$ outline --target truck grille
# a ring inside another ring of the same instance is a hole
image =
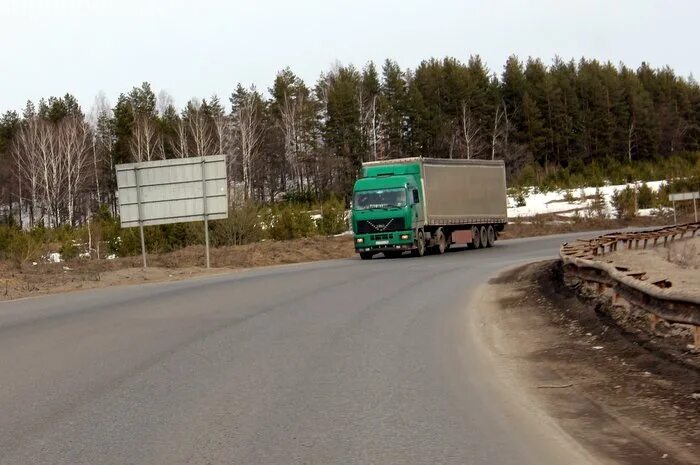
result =
[[[399,217],[397,218],[390,218],[374,220],[358,220],[357,223],[358,234],[363,234],[379,232],[383,233],[388,232],[404,230],[405,226],[404,218]]]

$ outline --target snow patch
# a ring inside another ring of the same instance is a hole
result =
[[[616,185],[609,185],[598,187],[585,187],[576,189],[562,190],[543,193],[532,187],[527,187],[523,189],[522,197],[512,194],[508,196],[508,218],[529,217],[545,214],[556,214],[566,217],[572,217],[590,211],[595,201],[596,192],[600,193],[602,200],[600,207],[601,213],[607,216],[614,216],[614,210],[612,203],[612,198],[615,193],[628,187],[640,186],[646,184],[652,191],[657,192],[666,181],[650,181]],[[646,216],[658,213],[658,209],[644,209],[639,211],[639,215]]]

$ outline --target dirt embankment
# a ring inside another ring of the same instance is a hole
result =
[[[210,250],[211,269],[205,269],[204,246],[193,246],[169,253],[148,255],[148,268],[143,270],[141,256],[119,258],[114,260],[88,260],[78,259],[66,262],[50,264],[25,264],[18,268],[7,263],[0,262],[0,301],[35,295],[125,284],[185,279],[193,276],[218,273],[230,270],[254,267],[352,257],[354,253],[352,240],[348,236],[311,238],[289,241],[267,241],[246,245],[214,248]]]
[[[551,261],[528,265],[506,273],[491,281],[486,293],[491,300],[484,305],[483,318],[496,363],[502,369],[515,374],[522,390],[553,418],[562,429],[604,463],[637,465],[666,464],[700,464],[700,355],[688,350],[679,350],[675,343],[663,337],[647,337],[618,324],[593,303],[579,299],[573,291],[563,286],[558,262]]]

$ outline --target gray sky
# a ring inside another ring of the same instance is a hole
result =
[[[373,59],[379,66],[387,56],[398,61],[401,66],[415,68],[423,58],[450,56],[466,61],[470,54],[480,54],[491,70],[500,73],[507,57],[514,53],[521,57],[536,56],[549,63],[556,54],[566,59],[585,57],[622,62],[635,68],[644,60],[656,67],[668,65],[685,77],[700,70],[700,51],[695,24],[700,13],[700,2],[681,0],[668,1],[634,0],[537,1],[397,0],[278,0],[246,1],[192,0],[0,0],[0,41],[3,45],[0,64],[0,111],[23,108],[25,101],[72,92],[88,112],[98,91],[104,91],[112,105],[120,92],[125,92],[144,81],[149,81],[156,92],[165,89],[180,107],[190,98],[219,94],[226,103],[237,82],[267,90],[278,71],[287,65],[310,84],[335,61],[361,66]]]

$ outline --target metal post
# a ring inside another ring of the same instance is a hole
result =
[[[202,187],[203,213],[204,223],[205,242],[206,264],[206,268],[210,268],[209,236],[208,231],[207,197],[206,179],[205,170],[205,160],[203,157],[201,163]]]
[[[672,200],[672,203],[674,215],[674,225],[678,224],[677,223],[677,217],[676,213],[675,200]]]
[[[695,222],[698,222],[697,210],[697,206],[696,204],[697,198],[695,197],[693,198],[694,214]]]
[[[136,166],[134,171],[135,175],[136,189],[137,201],[138,215],[138,219],[140,232],[141,252],[142,250],[143,267],[146,268],[147,266],[146,252],[144,234],[144,230],[142,218],[143,218],[140,186],[139,173],[140,167]]]

